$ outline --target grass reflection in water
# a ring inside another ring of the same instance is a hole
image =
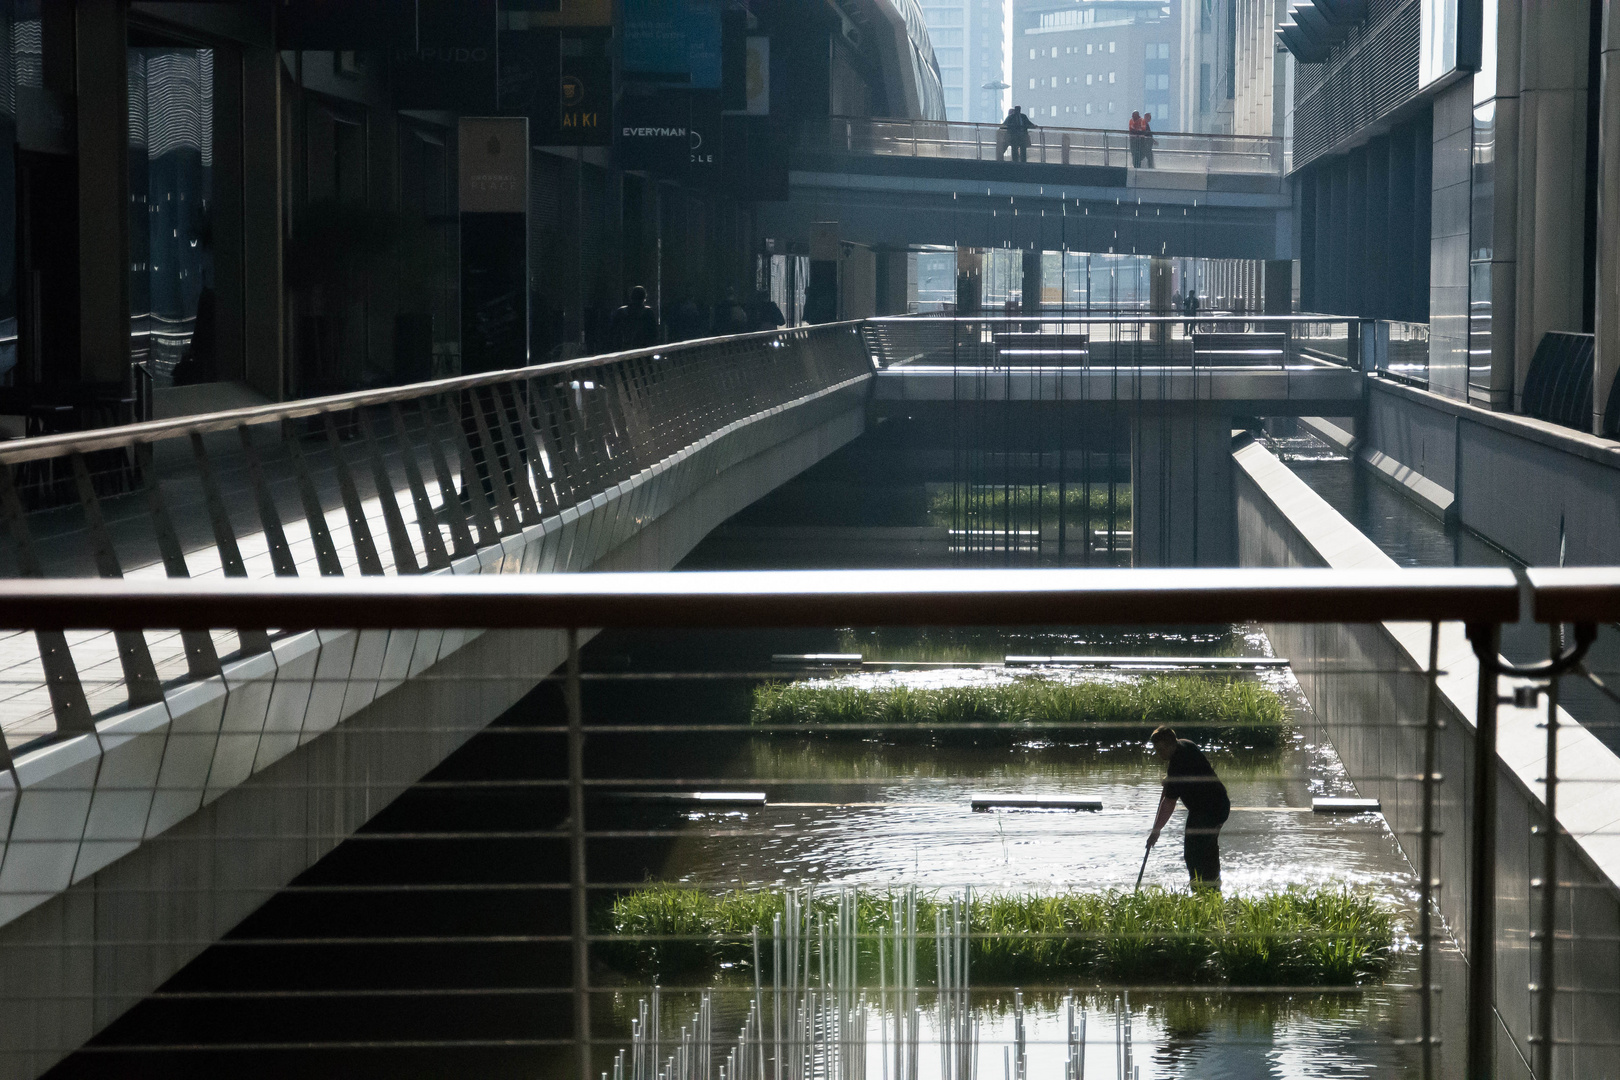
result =
[[[1343,986],[1378,980],[1389,970],[1394,944],[1394,915],[1389,907],[1365,895],[1341,888],[1313,888],[1242,897],[1148,889],[1143,891],[992,893],[970,898],[971,967],[978,984],[1087,977],[1115,982],[1231,983],[1240,985]],[[783,911],[787,892],[775,889],[716,892],[659,884],[622,895],[599,913],[601,931],[620,939],[604,945],[604,957],[618,970],[665,978],[752,962],[752,931],[768,932],[774,916]],[[889,930],[892,890],[855,891],[861,934]],[[920,975],[927,981],[933,968],[932,942],[919,939]],[[933,925],[933,907],[948,897],[926,896],[919,898],[923,926]],[[877,976],[876,937],[861,959]],[[813,902],[832,910],[839,891],[824,891]]]

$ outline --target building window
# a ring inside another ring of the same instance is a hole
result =
[[[1111,70],[1108,74],[1108,84],[1116,84],[1116,72]]]
[[[214,153],[215,53],[211,49],[144,47],[128,50],[128,84],[131,232],[131,360],[146,364],[159,385],[168,386],[178,363],[188,356],[194,363],[193,381],[216,381],[220,357],[215,323],[214,268],[209,220],[214,204]]]
[[[1035,89],[1036,85],[1036,81],[1033,77],[1029,81],[1029,89]]]
[[[1032,60],[1036,58],[1036,50],[1032,48],[1030,51],[1029,58]]]
[[[1093,46],[1091,43],[1087,43],[1086,48],[1086,55],[1092,55],[1093,50]]]
[[[1157,88],[1161,90],[1165,90],[1169,89],[1169,74],[1160,74],[1158,77]]]
[[[1146,44],[1145,58],[1149,60],[1155,59],[1157,55],[1157,45],[1152,43]],[[939,42],[936,39],[936,46]]]
[[[1085,85],[1090,86],[1093,84],[1093,75],[1089,73],[1085,77]]]
[[[1110,54],[1115,53],[1116,49],[1116,42],[1111,40],[1108,44],[1108,51]]]
[[[1085,104],[1085,114],[1088,116],[1092,115],[1093,109],[1093,104],[1089,102]]]
[[[1107,104],[1107,111],[1111,114],[1115,112],[1115,102],[1110,100]]]
[[[1160,43],[1158,46],[1158,59],[1169,59],[1170,53],[1170,47],[1169,43]]]
[[[1058,109],[1056,105],[1050,107],[1050,115],[1054,117],[1058,115]]]

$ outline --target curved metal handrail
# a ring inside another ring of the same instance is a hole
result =
[[[859,320],[707,338],[477,374],[325,396],[110,427],[0,442],[0,465],[38,461],[73,453],[112,449],[199,433],[208,433],[378,405],[540,377],[593,369],[639,357],[660,357],[723,343],[727,346],[771,338],[817,335],[842,329],[858,330]]]

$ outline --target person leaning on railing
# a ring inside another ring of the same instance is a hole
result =
[[[1027,154],[1030,143],[1029,131],[1037,126],[1022,111],[1021,106],[1014,105],[1000,126],[1006,132],[1006,141],[1012,150],[1012,159],[1016,162],[1027,163]]]

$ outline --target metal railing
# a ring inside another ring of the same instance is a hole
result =
[[[548,518],[585,512],[636,477],[743,420],[869,377],[872,368],[853,323],[714,339],[386,389],[0,443],[0,577],[275,577],[414,574],[444,570]],[[147,637],[49,634],[0,637],[0,668],[11,675],[0,702],[0,764],[31,738],[90,729],[99,713],[157,702],[169,681],[218,676],[223,654],[250,656],[269,648],[261,633]]]
[[[1267,370],[1307,367],[1358,367],[1357,320],[1315,315],[1264,316],[1218,315],[1188,318],[1163,315],[1089,315],[1049,310],[1026,316],[913,316],[866,319],[861,331],[875,360],[884,367],[908,364],[993,367],[1018,366],[1217,368]]]
[[[1178,173],[1284,175],[1283,140],[1274,137],[1155,132],[1150,145],[1125,130],[1052,127],[1036,127],[1029,132],[1027,162],[1054,165],[1123,167]],[[998,125],[944,121],[834,117],[822,125],[806,125],[801,134],[801,147],[810,152],[982,161],[1010,160],[1007,132]]]
[[[1379,792],[1390,830],[1416,873],[1416,898],[1401,928],[1418,950],[1416,969],[1384,989],[1400,1003],[1380,1021],[1381,1046],[1398,1049],[1416,1076],[1496,1077],[1504,1055],[1524,1053],[1537,1077],[1608,1074],[1580,1066],[1612,1056],[1620,967],[1605,961],[1615,953],[1616,885],[1598,866],[1612,831],[1573,835],[1560,816],[1560,786],[1601,782],[1581,772],[1560,776],[1560,751],[1574,732],[1559,725],[1558,679],[1578,673],[1598,623],[1620,619],[1620,569],[1533,570],[1523,579],[1501,569],[1199,571],[917,571],[557,575],[265,581],[0,581],[0,625],[56,634],[87,630],[209,632],[223,625],[268,634],[321,626],[431,630],[474,627],[563,630],[567,647],[558,714],[489,735],[509,748],[565,750],[566,776],[464,782],[521,784],[567,798],[556,827],[532,828],[523,837],[564,845],[567,880],[530,887],[560,915],[555,928],[521,939],[569,949],[568,976],[525,991],[549,1003],[562,1031],[513,1042],[573,1056],[568,1074],[587,1080],[628,1063],[616,1051],[646,1034],[626,996],[660,991],[628,977],[603,975],[602,956],[626,940],[600,920],[604,904],[645,884],[625,877],[614,844],[699,837],[712,840],[792,837],[757,820],[769,805],[843,807],[876,781],[872,777],[723,775],[642,775],[620,762],[627,750],[771,733],[772,727],[708,715],[693,721],[665,714],[669,694],[709,679],[756,682],[794,673],[739,671],[714,658],[695,669],[651,673],[582,664],[582,630],[822,627],[997,627],[1009,630],[1154,624],[1417,625],[1427,662],[1387,669],[1332,654],[1293,656],[1291,667],[1311,688],[1383,703],[1353,720],[1300,721],[1343,749],[1358,733],[1377,744],[1372,768],[1350,758],[1356,784]],[[731,1001],[726,1022],[745,1025],[740,1045],[706,1022],[650,1051],[702,1054],[706,1067],[676,1074],[709,1078],[732,1046],[748,1052],[725,1076],[786,1078],[812,1074],[781,1055],[821,1046],[832,1060],[850,1060],[815,1020],[799,1043],[772,1030],[764,1011],[785,1007],[782,987],[686,980],[663,986],[664,999],[708,1017],[712,1000]],[[618,791],[672,797],[717,786],[765,788],[750,810],[626,823],[607,801]],[[1500,626],[1523,615],[1550,625],[1550,661],[1516,670],[1497,655]],[[592,686],[630,685],[650,680],[661,698],[658,716],[643,720],[589,696]],[[1121,737],[1092,721],[1053,724],[979,723],[1044,739]],[[918,980],[898,972],[876,1000],[878,1015],[914,1016]],[[1017,987],[973,982],[974,994],[1023,1009]],[[1011,1074],[1029,1049],[1020,1014],[1004,1053]],[[1213,997],[1268,988],[1200,983],[1167,988]],[[902,1037],[870,1034],[876,1020],[858,1038],[906,1061]],[[963,924],[961,946],[1021,937]],[[409,1052],[484,1044],[412,1035]],[[705,940],[704,935],[654,931],[631,940],[650,943]],[[854,1008],[856,984],[841,984],[851,1001],[812,998],[815,1010]],[[1129,1009],[1109,1054],[1130,1054]],[[431,717],[386,736],[400,740],[433,730]],[[1499,755],[1498,706],[1513,717]],[[1583,785],[1572,802],[1588,802],[1609,792]],[[1538,762],[1525,737],[1544,735],[1545,757]],[[792,802],[807,786],[833,801]],[[1528,726],[1546,693],[1544,732]],[[755,944],[768,957],[778,942],[761,930]],[[1245,814],[1286,813],[1289,807],[1234,807]],[[966,986],[940,978],[939,1001]],[[1504,795],[1515,783],[1532,792],[1530,802]],[[1454,937],[1467,955],[1465,970],[1450,949]],[[1564,622],[1576,624],[1572,646],[1562,641]],[[160,1042],[131,1052],[179,1051]],[[1541,771],[1537,785],[1524,783],[1524,768]],[[593,877],[596,857],[616,868]],[[1448,637],[1460,622],[1469,643]],[[805,992],[834,993],[830,981]],[[831,949],[826,927],[812,934]]]
[[[1383,376],[1412,385],[1427,388],[1429,381],[1430,326],[1426,323],[1378,320],[1368,325],[1373,337],[1370,368]]]

